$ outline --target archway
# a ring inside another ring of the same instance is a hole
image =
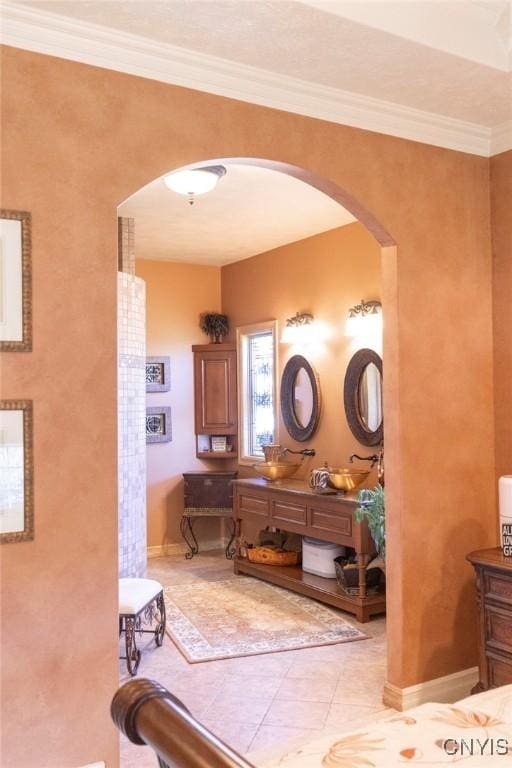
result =
[[[360,222],[379,244],[381,250],[383,299],[383,313],[385,318],[383,343],[386,372],[384,379],[384,413],[387,473],[386,478],[386,495],[389,563],[387,581],[388,603],[388,625],[391,635],[398,634],[397,615],[394,607],[400,603],[399,582],[395,577],[398,561],[395,553],[399,549],[395,541],[398,531],[399,487],[397,480],[399,475],[398,464],[399,460],[397,435],[398,391],[396,384],[398,373],[392,369],[398,355],[397,316],[395,277],[397,250],[395,241],[388,231],[360,201],[333,181],[305,168],[269,159],[246,157],[214,157],[177,167],[190,169],[213,165],[227,165],[233,164],[264,167],[291,176],[320,191],[345,208]],[[173,171],[176,167],[165,171],[162,176]]]

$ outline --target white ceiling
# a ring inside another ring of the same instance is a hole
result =
[[[510,0],[335,0],[34,0],[2,3],[4,38],[8,43],[237,98],[438,145],[486,155],[512,147],[512,21]]]
[[[187,198],[170,191],[161,178],[153,181],[118,207],[118,215],[135,218],[135,250],[137,258],[178,261],[221,266],[355,221],[354,217],[340,205],[318,190],[295,178],[266,168],[233,164],[226,164],[227,172],[212,192],[196,198],[193,206],[189,205]]]

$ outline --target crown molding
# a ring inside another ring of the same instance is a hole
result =
[[[512,121],[510,121],[494,128],[491,135],[490,150],[490,156],[496,155],[507,151],[512,150]]]
[[[202,91],[230,98],[401,138],[482,156],[490,156],[492,146],[502,146],[505,136],[494,142],[492,131],[488,127],[309,82],[162,43],[86,22],[78,21],[52,13],[3,1],[0,6],[2,21],[1,40],[3,44]]]

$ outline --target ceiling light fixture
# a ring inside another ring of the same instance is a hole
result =
[[[306,343],[311,340],[314,333],[314,318],[312,314],[306,312],[302,313],[297,312],[293,317],[287,319],[285,327],[281,338],[281,342],[287,344]]]
[[[382,332],[382,306],[380,301],[366,301],[363,299],[361,303],[350,308],[346,326],[345,335],[352,336],[366,335],[370,332]]]
[[[171,191],[184,196],[188,196],[189,205],[193,205],[195,200],[195,196],[205,194],[213,190],[219,181],[226,173],[226,168],[221,165],[213,165],[201,168],[178,170],[164,177],[164,183]]]

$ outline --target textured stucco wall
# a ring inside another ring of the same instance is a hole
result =
[[[31,354],[2,354],[2,395],[34,399],[35,541],[2,547],[2,602],[4,633],[2,653],[3,767],[32,768],[79,765],[101,759],[115,766],[119,742],[108,716],[109,701],[117,685],[117,567],[116,364],[117,206],[143,185],[179,165],[226,157],[257,158],[289,164],[313,184],[330,179],[329,190],[380,238],[389,248],[384,255],[383,304],[386,318],[384,358],[392,364],[385,386],[385,416],[387,428],[389,680],[402,687],[472,666],[476,660],[474,589],[466,552],[495,542],[495,494],[489,160],[11,48],[2,49],[2,206],[31,211],[33,224],[34,350]],[[66,647],[57,641],[54,627],[66,627]]]

